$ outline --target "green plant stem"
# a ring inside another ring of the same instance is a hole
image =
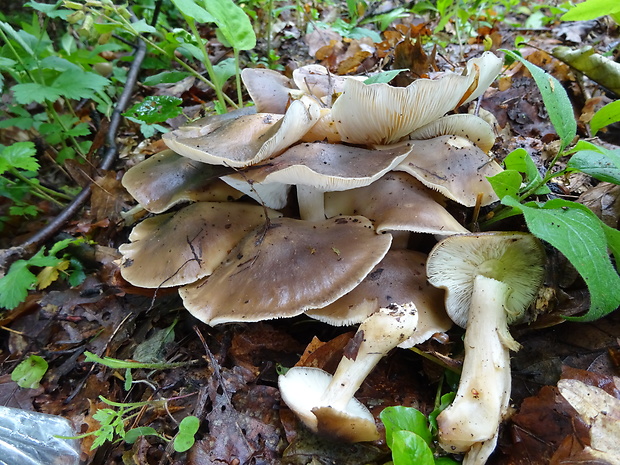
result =
[[[43,199],[48,200],[62,207],[64,204],[51,196],[55,196],[67,200],[71,200],[72,198],[66,195],[40,185],[34,182],[30,179],[25,176],[16,169],[12,167],[9,168],[9,172],[18,179],[23,182],[27,184],[32,190],[32,194]]]
[[[47,111],[48,115],[51,115],[56,123],[59,124],[63,131],[63,132],[68,133],[69,129],[64,123],[54,108],[53,104],[51,102],[47,102]],[[77,140],[73,135],[68,137],[71,142],[71,144],[78,155],[84,159],[86,159],[86,155],[82,151]],[[66,145],[63,138],[62,144],[66,147]]]
[[[239,62],[239,50],[233,48],[234,57],[235,65],[235,74],[237,94],[238,104],[239,108],[243,108],[243,97]]]
[[[447,370],[451,371],[455,373],[460,374],[459,370],[447,364],[437,357],[436,357],[421,350],[414,346],[409,349],[410,350],[428,360],[442,367]]]
[[[195,22],[192,18],[189,18],[184,16],[186,21],[188,24],[200,49],[203,54],[203,62],[212,82],[216,82],[214,69],[209,56],[206,46],[203,41],[196,27]],[[215,90],[217,98],[220,103],[222,108],[226,109],[226,104],[222,90],[220,86],[213,86],[214,91]]]
[[[1,27],[0,29],[0,36],[10,49],[16,59],[20,64],[23,69],[33,83],[39,83],[31,73],[29,69],[25,65],[22,59],[20,54],[15,49],[8,38],[5,34]]]

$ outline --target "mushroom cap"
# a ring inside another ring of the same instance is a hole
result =
[[[266,229],[263,225],[247,235],[228,255],[224,262],[205,280],[180,288],[179,292],[187,309],[198,319],[211,325],[229,322],[250,322],[276,318],[295,316],[307,310],[327,305],[357,286],[386,253],[391,243],[391,235],[376,235],[370,221],[362,217],[342,217],[335,219],[314,222],[283,218],[272,220]]]
[[[437,119],[475,96],[480,95],[490,84],[501,69],[502,61],[492,53],[486,51],[481,57],[468,61],[466,74],[447,73],[435,80],[427,79],[418,79],[405,88],[393,87],[383,83],[367,84],[351,79],[345,81],[343,92],[332,107],[332,116],[343,141],[355,144],[388,144],[397,142],[415,130]]]
[[[189,128],[183,128],[164,134],[163,139],[169,148],[186,157],[205,163],[235,167],[242,167],[257,163],[269,157],[277,155],[297,141],[312,127],[319,117],[319,106],[316,102],[296,100],[290,106],[284,115],[268,113],[244,114],[234,118],[221,118],[213,117],[205,122],[204,126],[198,129],[193,125]]]
[[[436,199],[438,195],[423,185],[413,177],[406,173],[398,172],[390,172],[368,186],[341,192],[325,193],[325,212],[328,218],[340,215],[361,215],[371,219],[378,233],[390,231],[406,231],[444,235],[469,233]]]
[[[476,276],[481,275],[507,284],[512,289],[505,304],[508,324],[513,323],[522,318],[526,309],[535,298],[544,277],[545,252],[540,241],[530,234],[517,232],[490,232],[484,233],[451,236],[442,240],[431,250],[427,262],[427,273],[429,282],[433,285],[446,290],[445,304],[447,312],[454,322],[462,327],[466,327],[474,280]]]
[[[410,302],[414,303],[418,312],[418,321],[414,334],[398,346],[406,349],[423,342],[436,333],[446,331],[453,325],[446,312],[443,304],[444,292],[427,283],[425,267],[426,254],[409,250],[390,250],[382,260],[364,279],[361,283],[350,292],[326,307],[306,311],[307,315],[318,320],[337,326],[359,323],[375,312],[394,303],[402,304]]]
[[[373,182],[405,160],[411,149],[407,144],[402,144],[396,147],[386,147],[379,149],[370,149],[340,144],[320,143],[303,143],[292,147],[280,155],[244,172],[244,176],[256,183],[275,183],[312,186],[322,191],[332,191],[345,190],[364,186]]]
[[[496,162],[492,160],[469,140],[462,137],[452,135],[442,136],[427,140],[421,140],[411,141],[415,144],[406,159],[394,169],[409,173],[425,185],[464,206],[472,207],[477,203],[478,194],[482,194],[481,206],[487,205],[498,200],[490,184],[486,178],[497,174],[503,170]]]
[[[298,88],[307,95],[315,97],[329,105],[331,104],[330,100],[333,95],[343,92],[345,82],[350,79],[361,81],[365,80],[367,76],[341,76],[336,74],[330,73],[326,67],[318,64],[311,64],[298,68],[293,71],[293,80]]]
[[[168,148],[148,158],[129,169],[122,178],[122,184],[132,196],[147,210],[152,213],[162,213],[178,203],[185,201],[221,201],[236,200],[242,196],[243,192],[238,191],[217,178],[222,168],[192,160],[177,154]]]
[[[488,153],[495,143],[496,136],[490,124],[480,117],[470,114],[455,114],[442,117],[424,126],[417,129],[409,134],[409,138],[413,140],[429,139],[444,135],[455,135],[463,137],[471,141],[484,152]]]
[[[343,412],[321,404],[323,395],[332,380],[332,375],[318,368],[310,367],[293,367],[284,375],[279,376],[278,383],[282,399],[295,413],[310,430],[351,442],[372,441],[380,438],[372,415],[368,409],[355,398],[351,398]],[[317,413],[321,420],[317,420]]]
[[[241,71],[241,78],[258,113],[267,113],[284,114],[291,100],[291,94],[302,93],[292,88],[290,79],[278,72],[274,70],[262,68],[246,68]]]
[[[175,213],[164,214],[146,219],[134,227],[129,236],[131,243],[120,245],[119,250],[123,257],[121,265],[121,273],[124,279],[137,286],[148,288],[169,287],[191,283],[210,274],[225,258],[229,252],[247,233],[266,221],[265,216],[265,209],[259,206],[240,203],[224,202],[200,202],[188,206]],[[274,218],[282,215],[278,212],[268,211],[269,217]]]

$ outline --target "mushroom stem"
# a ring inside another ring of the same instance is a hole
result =
[[[303,185],[299,184],[296,186],[297,192],[298,204],[300,213],[300,217],[302,220],[313,221],[321,221],[325,220],[324,196],[324,192],[321,190],[309,185]]]
[[[460,383],[454,402],[437,417],[440,446],[450,453],[467,451],[465,463],[472,464],[484,464],[495,447],[499,425],[507,410],[510,396],[511,382],[509,348],[518,348],[518,344],[509,334],[504,306],[511,291],[510,286],[498,280],[479,275],[475,277],[464,343],[465,347],[465,356]]]
[[[383,308],[369,316],[359,327],[352,341],[359,342],[356,353],[351,358],[345,353],[338,366],[329,385],[322,397],[321,404],[339,410],[344,409],[364,380],[377,364],[388,352],[411,336],[417,325],[418,315],[414,304],[410,303],[402,306],[393,304],[387,308]]]

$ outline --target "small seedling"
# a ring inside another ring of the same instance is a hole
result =
[[[39,387],[40,383],[48,368],[48,364],[46,360],[39,356],[35,355],[30,355],[29,357],[16,366],[11,375],[11,379],[18,384],[20,388],[35,389]]]

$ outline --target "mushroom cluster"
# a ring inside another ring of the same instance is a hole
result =
[[[292,369],[280,380],[284,401],[292,408],[294,401],[284,393],[287,387],[314,377],[320,385],[310,398],[317,402],[298,415],[311,429],[355,441],[376,439],[376,428],[362,407],[355,407],[366,422],[364,427],[349,419],[346,428],[334,421],[354,400],[352,396],[380,357],[396,346],[408,348],[450,328],[452,323],[443,306],[443,291],[426,282],[426,255],[406,248],[413,233],[450,237],[470,233],[445,208],[449,200],[465,206],[486,205],[498,200],[486,179],[502,169],[488,154],[496,138],[490,125],[476,115],[448,113],[481,95],[499,73],[502,63],[492,52],[469,61],[463,73],[445,73],[433,79],[419,79],[405,88],[363,83],[363,78],[334,76],[317,64],[296,69],[291,79],[267,69],[245,69],[241,76],[255,106],[207,117],[163,135],[168,149],[129,169],[121,182],[144,209],[153,214],[133,228],[128,243],[120,246],[122,277],[134,285],[147,288],[176,287],[189,313],[209,325],[290,317],[303,313],[332,325],[360,324],[357,358],[344,357],[334,377]],[[374,343],[369,337],[371,325],[395,321]],[[334,383],[348,385],[344,395]]]

